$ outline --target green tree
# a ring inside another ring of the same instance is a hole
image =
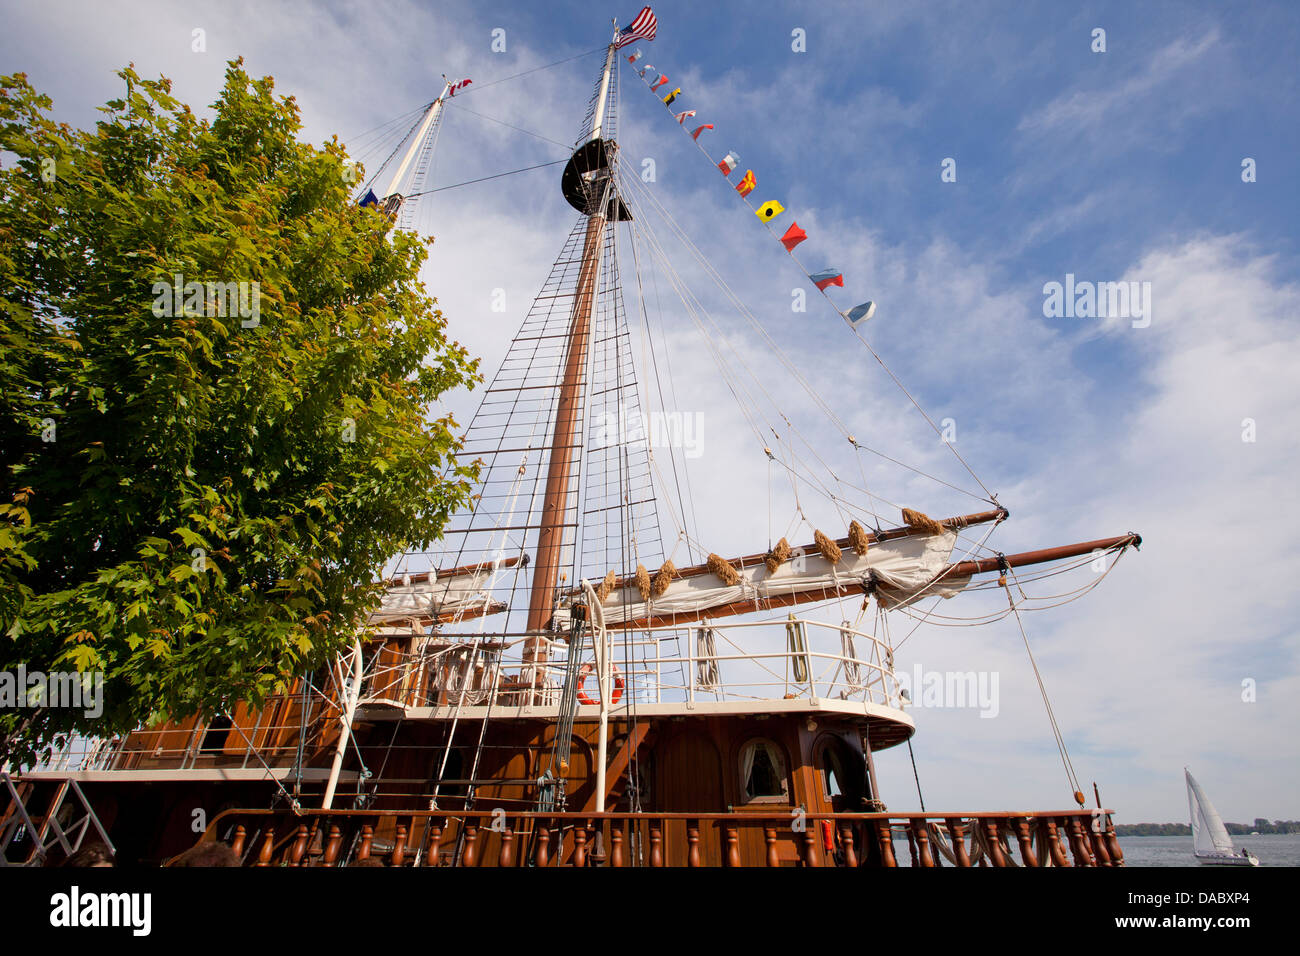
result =
[[[377,599],[376,576],[391,554],[436,540],[450,514],[470,501],[478,467],[457,461],[456,423],[432,408],[440,393],[478,381],[477,362],[446,335],[446,323],[418,279],[426,244],[349,199],[356,177],[336,139],[318,148],[298,142],[299,114],[293,99],[276,97],[271,77],[253,81],[234,60],[209,120],[172,98],[169,82],[122,71],[126,95],[107,104],[93,132],[73,129],[49,119],[50,102],[19,75],[0,77],[0,148],[16,157],[0,175],[0,672],[61,670],[104,674],[103,714],[53,707],[0,710],[0,759],[28,760],[64,734],[107,735],[170,715],[214,712],[228,699],[259,701],[350,644]]]

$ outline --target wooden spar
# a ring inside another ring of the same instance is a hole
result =
[[[1141,545],[1141,536],[1131,532],[1126,535],[1063,546],[983,559],[962,561],[950,566],[940,577],[963,577],[997,570],[1004,565],[1011,568],[1049,562],[1084,555],[1096,550],[1104,552],[1131,545],[1137,547]]]
[[[609,623],[608,628],[637,628],[682,625],[706,618],[711,619],[778,609],[865,592],[867,586],[860,581],[853,581],[835,588],[817,588],[791,594],[776,595],[762,599],[760,606],[753,598],[703,609],[697,612],[656,615],[634,619],[623,623]],[[1097,550],[1108,551],[1129,546],[1140,546],[1142,537],[1134,532],[1121,536],[991,558],[959,562],[948,566],[927,587],[948,578],[958,579],[975,574],[998,570],[1004,564],[1011,568],[1042,563],[1085,555]]]
[[[528,561],[528,555],[516,556],[502,559],[499,563],[491,561],[459,566],[443,570],[438,568],[433,572],[436,576],[435,581],[457,576],[470,575],[497,568],[504,569],[513,567],[521,561],[526,565]],[[385,582],[388,587],[403,586],[406,582],[407,575],[393,575]],[[430,575],[428,571],[409,575],[409,583],[422,583],[429,580]]]
[[[565,363],[558,401],[539,530],[527,621],[528,631],[542,631],[549,624],[553,611],[564,542],[565,520],[576,448],[582,442],[578,430],[582,407],[589,339],[608,207],[604,193],[604,183],[593,183],[596,201],[591,207],[568,338]],[[593,119],[592,139],[599,139],[614,59],[615,44],[611,42],[608,48],[600,96]],[[524,663],[545,661],[547,644],[540,638],[529,642],[524,649]]]
[[[1009,512],[1004,509],[942,519],[939,523],[949,530],[956,530],[993,521],[1002,521],[1009,517]],[[928,533],[925,529],[907,526],[867,533],[867,539],[872,544]],[[766,552],[751,554],[728,560],[740,570],[763,562],[766,556]],[[706,563],[677,569],[673,579],[686,578],[712,573]],[[636,581],[635,575],[617,577],[613,589],[632,586]],[[799,547],[805,554],[817,553],[818,547],[814,542]],[[848,548],[852,545],[848,536],[834,540],[840,548]],[[581,593],[581,588],[571,590],[573,594]]]

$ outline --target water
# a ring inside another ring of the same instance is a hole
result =
[[[1120,837],[1120,844],[1128,867],[1171,867],[1200,866],[1193,856],[1192,837],[1180,836]],[[1261,867],[1280,866],[1300,866],[1300,834],[1270,834],[1255,836],[1231,836],[1235,849],[1247,848],[1259,859]]]

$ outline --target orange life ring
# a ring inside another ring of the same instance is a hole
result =
[[[577,698],[583,704],[590,706],[599,703],[587,695],[584,689],[585,678],[595,669],[591,663],[584,663],[581,668],[577,691]],[[614,689],[611,705],[617,705],[623,696],[624,682],[618,673],[617,665],[612,665],[614,680]]]

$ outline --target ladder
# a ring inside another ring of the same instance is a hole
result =
[[[45,812],[39,815],[30,812],[28,804],[36,789],[35,783],[27,780],[15,781],[7,771],[0,771],[0,779],[8,796],[8,804],[0,819],[0,866],[27,866],[44,864],[51,851],[58,845],[69,858],[79,850],[92,827],[111,854],[116,852],[111,840],[77,782],[70,777],[59,780]],[[58,819],[70,795],[75,799],[71,806],[80,806],[80,814],[64,824]],[[9,856],[11,845],[25,841],[31,845],[21,859],[11,860]]]

